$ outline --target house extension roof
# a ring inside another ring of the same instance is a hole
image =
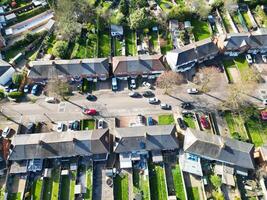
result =
[[[109,73],[109,65],[108,58],[96,58],[92,59],[83,59],[63,60],[59,60],[37,61],[32,61],[28,64],[31,68],[29,74],[29,78],[45,78],[49,79],[54,77],[57,76],[79,76],[83,75],[88,76],[93,76],[108,75]]]
[[[8,69],[9,71],[9,68],[13,67],[8,63],[1,59],[0,60],[0,76],[2,76]]]
[[[115,141],[116,145],[113,152],[119,153],[123,153],[141,150],[149,150],[147,151],[155,150],[159,150],[176,149],[179,147],[178,140],[175,133],[176,131],[174,125],[159,125],[155,126],[142,126],[138,127],[116,128],[115,131]]]
[[[113,71],[115,75],[126,74],[140,74],[147,73],[155,71],[164,71],[165,69],[164,65],[162,61],[162,55],[140,55],[138,56],[131,56],[125,57],[127,56],[121,56],[113,57]]]
[[[225,137],[209,134],[211,133],[200,132],[200,131],[188,129],[187,133],[185,134],[184,147],[184,151],[193,154],[212,160],[215,160],[232,165],[248,169],[254,169],[254,163],[251,156],[251,153],[253,150],[254,145]]]
[[[12,142],[13,148],[8,159],[13,160],[17,160],[40,159],[48,158],[65,157],[70,157],[80,155],[89,156],[93,154],[103,154],[109,152],[109,133],[108,129],[99,129],[91,131],[81,131],[58,133],[59,132],[46,133],[34,134],[30,134],[16,135]]]

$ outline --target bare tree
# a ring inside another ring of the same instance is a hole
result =
[[[170,70],[162,73],[157,79],[156,83],[157,87],[164,89],[166,94],[170,91],[168,90],[174,87],[174,86],[182,84],[184,80],[184,76],[183,78],[182,74],[177,73]]]
[[[48,96],[56,96],[58,98],[64,99],[64,98],[72,93],[71,88],[67,81],[68,80],[57,79],[59,78],[54,78],[50,80],[49,79],[46,90],[48,94]]]
[[[195,83],[200,86],[200,90],[203,92],[208,92],[210,89],[209,84],[216,80],[216,73],[217,75],[219,71],[217,67],[212,66],[210,67],[206,67],[199,69],[198,73],[197,74],[194,79],[194,83]]]

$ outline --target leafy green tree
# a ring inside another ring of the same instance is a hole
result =
[[[125,17],[124,16],[122,12],[118,11],[114,12],[113,13],[113,14],[110,19],[110,23],[112,24],[121,25],[122,24]]]
[[[262,9],[260,5],[258,5],[255,10],[256,14],[256,15],[259,19],[260,23],[265,27],[267,27],[267,16],[263,9]]]
[[[174,6],[170,11],[168,14],[168,19],[176,19],[180,21],[190,20],[192,17],[192,13],[189,9],[188,7]]]
[[[154,19],[153,19],[147,11],[143,8],[141,9],[139,9],[132,12],[134,13],[131,13],[129,19],[130,23],[130,27],[133,29],[139,29],[148,28],[152,27],[155,23]]]
[[[210,179],[212,184],[216,189],[217,190],[221,187],[222,183],[222,182],[221,178],[217,175],[211,175]]]
[[[16,84],[14,85],[19,86],[21,83],[24,77],[22,73],[17,72],[13,74],[12,79],[13,84]]]
[[[125,1],[127,0],[121,0],[119,6],[119,11],[125,15],[126,16],[128,16],[129,12],[129,9],[128,2]]]
[[[215,200],[224,200],[225,199],[222,192],[214,191],[212,194]]]
[[[64,58],[65,58],[67,50],[68,44],[66,41],[57,41],[53,47],[52,49],[52,53],[55,57]]]

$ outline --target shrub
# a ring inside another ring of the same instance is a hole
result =
[[[11,92],[8,94],[8,98],[9,97],[13,99],[18,99],[22,97],[23,95],[23,93],[21,92]]]
[[[12,81],[15,85],[19,86],[21,83],[24,77],[22,73],[16,73],[18,72],[14,73],[12,77]]]
[[[68,44],[66,41],[57,41],[53,47],[52,52],[52,53],[55,57],[64,58],[66,56]]]
[[[0,100],[4,98],[5,97],[4,90],[0,89]]]

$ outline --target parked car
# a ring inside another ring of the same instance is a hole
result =
[[[30,84],[29,86],[28,84],[24,86],[24,90],[23,88],[24,93],[29,93],[30,89]]]
[[[206,129],[209,129],[210,127],[210,125],[206,117],[206,115],[205,117],[204,115],[200,117],[200,122],[202,126]]]
[[[183,119],[181,118],[177,118],[177,122],[179,126],[181,129],[185,130],[187,127]]]
[[[144,97],[150,97],[154,96],[154,93],[150,91],[145,91],[143,94]]]
[[[32,87],[31,94],[36,95],[37,95],[37,94],[39,90],[39,86],[40,85],[36,84]]]
[[[31,122],[30,123],[29,122],[27,126],[26,129],[27,127],[26,134],[30,134],[34,133],[35,129],[35,123]]]
[[[103,129],[104,127],[104,119],[99,119],[98,122],[98,129]]]
[[[185,117],[190,116],[190,117],[194,116],[193,112],[186,110],[184,110],[181,112],[183,117],[184,117],[187,116]]]
[[[64,128],[64,124],[61,122],[60,121],[57,125],[57,132],[63,132]]]
[[[267,105],[267,99],[263,99],[263,105]]]
[[[165,103],[161,103],[163,104],[160,104],[161,109],[166,110],[170,110],[171,109],[171,105]]]
[[[136,124],[144,124],[144,116],[140,114],[137,115]]]
[[[159,100],[157,98],[153,97],[154,98],[149,98],[148,101],[150,104],[155,104],[159,102]]]
[[[264,63],[267,63],[267,55],[262,55],[262,59]]]
[[[10,86],[5,86],[4,89],[5,87],[5,92],[9,92],[10,90]]]
[[[147,82],[143,82],[142,85],[144,87],[148,87],[146,88],[151,89],[152,87],[152,85],[151,84]]]
[[[45,102],[50,103],[57,103],[57,99],[54,97],[47,97],[46,99],[45,97]]]
[[[97,113],[95,109],[89,109],[85,108],[82,110],[83,114],[90,115],[96,115]]]
[[[132,89],[136,89],[137,85],[136,87],[136,80],[135,79],[131,79],[130,82],[130,88]]]
[[[189,109],[193,109],[193,105],[189,102],[184,102],[181,104],[181,108],[189,110]]]
[[[153,126],[154,124],[153,118],[152,117],[148,117],[147,120],[147,125],[149,126]]]
[[[249,64],[252,64],[253,62],[252,56],[250,54],[246,54],[246,59]]]
[[[7,127],[3,130],[2,134],[2,138],[3,136],[4,138],[8,137],[11,131],[12,130],[8,127]]]
[[[112,89],[113,91],[117,91],[118,89],[118,85],[117,80],[114,76],[112,79]]]
[[[96,96],[92,94],[88,93],[90,94],[87,94],[86,99],[90,101],[95,101],[96,100]]]
[[[76,131],[80,130],[80,122],[76,120],[77,121],[72,122],[71,130],[75,130]]]
[[[189,88],[188,90],[187,88],[187,93],[190,94],[198,94],[199,93],[198,89],[194,88]]]
[[[130,92],[129,95],[129,97],[131,97],[135,98],[140,96],[141,95],[137,92]]]

